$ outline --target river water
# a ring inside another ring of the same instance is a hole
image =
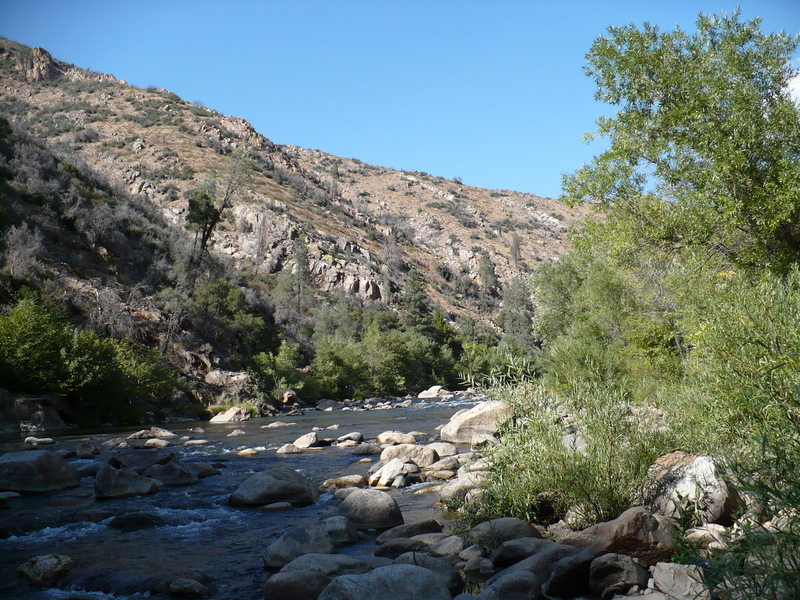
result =
[[[107,600],[169,597],[158,586],[184,575],[200,576],[208,581],[212,598],[223,600],[263,599],[263,586],[268,576],[261,559],[263,549],[290,527],[337,514],[331,493],[323,493],[312,506],[280,510],[228,507],[228,496],[251,474],[279,464],[291,465],[317,484],[330,477],[351,474],[367,474],[370,464],[358,463],[362,457],[351,454],[351,448],[333,447],[305,450],[302,454],[278,455],[274,450],[317,427],[333,429],[320,432],[321,437],[335,438],[357,430],[369,441],[385,430],[422,431],[430,436],[418,439],[418,444],[436,440],[436,427],[444,423],[458,410],[475,404],[474,398],[457,396],[451,400],[415,400],[411,407],[361,411],[312,411],[302,415],[220,424],[204,422],[161,425],[182,436],[210,440],[210,446],[172,446],[182,463],[209,462],[222,472],[187,487],[164,487],[156,494],[123,499],[95,500],[93,477],[84,477],[79,487],[50,494],[30,495],[9,500],[10,508],[0,511],[0,528],[14,534],[0,541],[0,598],[42,600]],[[79,563],[58,583],[60,589],[37,590],[16,574],[16,567],[32,557],[50,553],[67,554]],[[391,492],[401,506],[406,522],[432,517],[447,520],[452,517],[434,506],[439,494],[426,492],[425,483]],[[126,532],[108,526],[113,517],[132,512],[145,512],[162,518],[165,525]],[[73,432],[56,438],[56,445],[43,446],[48,449],[70,449],[86,438],[98,446],[110,438],[127,435],[138,428],[93,434]],[[339,548],[340,553],[370,555],[376,546],[372,535],[354,545]],[[20,450],[20,440],[0,440],[0,452]],[[104,449],[96,460],[105,461],[115,453],[131,451]],[[263,428],[276,419],[293,425],[277,428]],[[240,456],[236,453],[248,447],[258,450],[256,456]],[[77,468],[92,461],[71,459]],[[234,429],[241,429],[246,435],[228,437]],[[189,432],[199,426],[204,433]]]

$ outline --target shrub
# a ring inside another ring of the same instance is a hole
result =
[[[615,391],[596,387],[584,388],[580,402],[548,394],[540,384],[530,384],[498,393],[498,398],[509,401],[515,407],[517,419],[502,432],[501,444],[489,455],[495,477],[489,483],[476,510],[479,517],[514,516],[533,521],[562,518],[569,511],[582,525],[613,519],[632,505],[649,467],[657,457],[671,449],[670,437],[654,427],[646,413]]]

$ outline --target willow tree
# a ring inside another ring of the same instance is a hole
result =
[[[663,32],[655,25],[612,27],[593,44],[587,56],[586,74],[597,82],[596,99],[618,108],[614,116],[599,118],[597,136],[611,141],[606,151],[563,180],[563,199],[570,201],[596,200],[609,209],[605,238],[616,235],[616,247],[654,245],[673,251],[692,246],[707,249],[735,263],[783,271],[800,257],[800,110],[789,94],[789,82],[799,74],[791,63],[800,38],[782,33],[763,33],[758,19],[743,21],[738,11],[730,15],[699,15],[694,34],[679,29]]]

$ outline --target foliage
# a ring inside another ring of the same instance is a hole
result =
[[[517,415],[516,422],[501,433],[501,443],[489,456],[495,476],[489,482],[475,510],[483,519],[509,515],[540,522],[564,517],[569,510],[579,525],[613,519],[633,504],[635,496],[653,460],[671,448],[672,440],[652,423],[646,412],[639,410],[618,392],[600,387],[586,387],[580,396],[566,397],[552,394],[539,384],[527,384],[503,391],[499,397],[513,404]],[[574,423],[567,419],[567,415],[574,417]]]
[[[63,394],[74,409],[73,416],[89,423],[110,420],[130,420],[138,416],[137,401],[153,398],[169,399],[176,390],[178,380],[174,372],[157,352],[145,350],[127,341],[103,337],[93,331],[81,330],[72,325],[60,309],[29,296],[19,300],[0,314],[0,385],[14,392]]]
[[[799,37],[761,32],[759,19],[741,22],[738,11],[729,16],[699,15],[696,33],[690,35],[678,28],[667,33],[650,24],[609,28],[607,36],[596,39],[589,53],[586,72],[597,84],[596,99],[619,107],[614,117],[598,119],[598,136],[610,139],[610,147],[588,165],[564,178],[564,199],[571,201],[599,200],[623,218],[630,227],[617,229],[623,244],[648,244],[664,248],[704,247],[740,264],[756,263],[781,271],[800,257],[800,124],[800,110],[790,97],[787,84],[796,73],[791,62]]]

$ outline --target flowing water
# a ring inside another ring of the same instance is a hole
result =
[[[370,464],[359,464],[349,448],[333,447],[305,450],[302,454],[278,455],[274,450],[316,427],[333,428],[319,435],[334,438],[357,430],[369,441],[385,430],[423,431],[435,439],[435,428],[461,409],[475,403],[468,396],[449,401],[415,400],[411,407],[364,411],[317,411],[278,419],[293,425],[277,428],[262,427],[277,419],[259,419],[229,424],[191,423],[164,425],[178,434],[212,441],[208,446],[172,446],[182,463],[207,462],[214,464],[222,474],[201,479],[199,483],[184,487],[164,487],[156,494],[123,499],[95,500],[93,477],[83,477],[80,487],[49,494],[30,495],[9,500],[10,508],[0,511],[0,526],[14,535],[0,541],[0,598],[47,600],[64,599],[110,600],[167,597],[163,583],[184,576],[196,576],[207,581],[213,598],[245,600],[262,598],[267,576],[261,557],[263,549],[289,527],[337,514],[331,493],[323,493],[312,506],[279,510],[228,507],[227,498],[248,475],[281,463],[293,466],[317,484],[328,478],[348,474],[367,474]],[[51,553],[66,554],[79,563],[59,582],[59,589],[40,590],[26,583],[16,572],[16,567],[31,557]],[[433,517],[447,520],[449,516],[434,506],[439,494],[425,492],[425,483],[391,492],[401,506],[406,522]],[[145,512],[162,518],[165,525],[124,532],[108,526],[113,517],[132,512]],[[86,438],[98,446],[105,440],[131,433],[131,429],[90,435],[73,433],[57,438],[57,444],[46,449],[70,449]],[[353,555],[372,554],[375,536],[368,536],[358,543],[338,550]],[[0,441],[2,453],[20,449],[19,439]],[[132,451],[104,449],[97,460],[105,461],[116,452]],[[259,450],[255,456],[239,456],[237,452],[248,447]],[[245,436],[228,437],[234,429],[244,430]],[[77,468],[92,461],[72,459]],[[204,433],[188,433],[194,427],[204,428]]]

